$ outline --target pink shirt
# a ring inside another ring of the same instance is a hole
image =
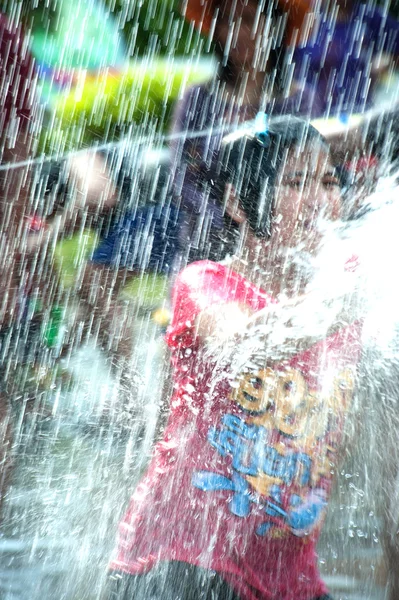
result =
[[[344,416],[350,400],[354,371],[360,352],[358,324],[345,328],[285,363],[254,372],[248,369],[234,380],[226,371],[205,360],[202,349],[195,340],[193,328],[196,315],[211,305],[240,301],[255,311],[262,309],[271,301],[269,296],[240,275],[217,263],[202,261],[191,265],[181,272],[175,284],[173,320],[167,334],[167,341],[172,350],[175,383],[168,422],[163,439],[158,445],[147,473],[135,491],[127,512],[120,525],[117,552],[110,568],[133,574],[147,572],[159,561],[178,560],[218,571],[243,600],[277,599],[282,600],[309,599],[327,592],[319,576],[315,546],[324,513]]]

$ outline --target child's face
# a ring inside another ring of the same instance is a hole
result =
[[[320,145],[306,147],[300,150],[293,148],[288,152],[287,159],[278,177],[277,184],[277,192],[271,230],[271,237],[270,241],[273,248],[281,247],[302,249],[309,251],[315,250],[321,239],[321,225],[323,221],[334,221],[340,218],[342,209],[342,203],[340,181],[331,162],[328,152]]]

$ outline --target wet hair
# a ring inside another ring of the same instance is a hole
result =
[[[268,124],[267,131],[252,135],[244,134],[235,139],[236,134],[226,137],[223,142],[220,158],[216,171],[213,175],[213,188],[211,192],[216,202],[223,202],[227,183],[231,184],[234,189],[251,228],[259,237],[268,237],[271,232],[271,224],[279,174],[290,150],[295,147],[300,152],[306,145],[313,144],[323,148],[329,152],[329,146],[321,134],[305,120],[293,117],[282,117],[271,119]],[[229,228],[238,226],[225,215],[225,225]]]

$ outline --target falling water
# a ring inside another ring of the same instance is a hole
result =
[[[198,58],[211,47],[186,23],[185,37],[173,3],[150,0],[143,4],[120,2],[114,13],[99,2],[39,3],[39,26],[30,42],[31,51],[41,56],[36,92],[40,99],[31,152],[16,164],[1,164],[0,171],[6,179],[15,176],[20,187],[29,172],[29,215],[51,223],[46,229],[18,225],[12,242],[1,239],[1,269],[10,253],[18,253],[22,276],[29,278],[32,298],[14,298],[13,320],[2,342],[3,390],[12,399],[10,421],[14,436],[6,455],[12,460],[12,477],[5,496],[0,542],[0,598],[6,600],[92,600],[100,598],[119,520],[162,432],[171,389],[168,352],[163,338],[167,317],[171,282],[162,271],[163,263],[151,264],[151,250],[156,234],[144,219],[135,232],[136,243],[121,252],[105,282],[99,279],[85,280],[85,267],[101,236],[111,230],[110,212],[102,210],[114,193],[119,220],[150,205],[155,213],[162,206],[170,219],[170,177],[168,143],[236,131],[236,123],[179,134],[167,132],[171,100],[180,100],[187,84],[204,82],[214,75],[215,60]],[[282,347],[296,348],[299,339],[320,340],[348,307],[363,321],[363,356],[359,369],[359,384],[349,421],[338,480],[319,548],[321,569],[336,598],[384,598],[385,580],[381,537],[390,527],[393,536],[399,526],[399,477],[396,435],[399,430],[397,410],[399,299],[395,262],[399,254],[399,213],[397,172],[382,165],[377,188],[365,194],[354,218],[330,225],[320,220],[325,236],[324,248],[316,258],[297,251],[291,258],[293,266],[311,277],[300,301],[269,309],[269,319],[260,325],[253,322],[241,347],[208,348],[221,364],[230,366],[232,378],[262,348],[277,358]],[[111,291],[118,289],[117,271],[136,270],[135,280],[123,282],[117,303]],[[11,0],[2,5],[12,21],[19,22],[23,3]],[[62,42],[57,49],[45,35],[52,20]],[[396,102],[395,72],[391,72],[389,106]],[[118,341],[127,343],[127,354],[118,354]],[[259,121],[249,120],[241,128],[259,128]],[[130,23],[128,36],[123,44],[120,30]],[[68,180],[68,202],[59,202]],[[57,173],[51,187],[48,182],[55,164]],[[33,251],[29,268],[23,258]]]

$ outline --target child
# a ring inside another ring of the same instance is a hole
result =
[[[251,326],[269,323],[285,303],[296,303],[308,280],[289,258],[301,250],[314,256],[323,240],[315,222],[322,216],[331,222],[340,218],[342,200],[339,180],[322,137],[301,119],[283,118],[270,121],[269,130],[262,138],[246,136],[224,145],[220,173],[208,182],[216,197],[223,197],[225,229],[212,245],[215,255],[232,248],[235,253],[227,262],[203,261],[191,264],[178,275],[174,288],[172,321],[167,334],[174,368],[174,391],[165,433],[120,525],[117,551],[112,564],[110,598],[119,600],[148,599],[311,600],[329,597],[318,572],[315,548],[328,497],[344,416],[349,406],[355,368],[359,353],[359,323],[340,323],[340,327],[316,343],[302,338],[273,350],[270,334],[266,333],[258,352],[248,357],[239,374],[231,362],[218,360],[219,351],[230,344],[237,352],[255,335]]]

